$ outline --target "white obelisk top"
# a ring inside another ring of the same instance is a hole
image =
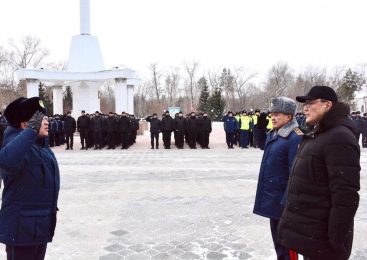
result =
[[[90,35],[90,0],[80,0],[80,34],[83,35]]]

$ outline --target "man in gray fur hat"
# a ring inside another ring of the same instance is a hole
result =
[[[292,260],[297,258],[297,253],[281,245],[277,241],[277,227],[283,211],[285,203],[286,191],[288,181],[291,171],[291,166],[295,157],[301,138],[302,133],[298,128],[298,124],[294,117],[297,106],[295,101],[286,97],[276,97],[271,100],[270,111],[273,128],[268,134],[265,146],[264,152],[260,169],[254,209],[254,213],[270,219],[270,227],[274,245],[277,255],[277,259]]]

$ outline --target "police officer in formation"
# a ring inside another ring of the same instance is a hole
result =
[[[161,122],[158,118],[156,113],[155,112],[152,116],[148,116],[146,119],[146,121],[150,123],[150,129],[151,145],[151,149],[159,149],[159,135],[161,128]],[[155,144],[154,146],[154,142],[155,140]]]
[[[163,144],[165,149],[172,149],[170,148],[171,144],[171,134],[174,130],[174,122],[168,110],[167,110],[162,118],[161,123],[161,129],[163,137]]]
[[[212,123],[207,113],[196,114],[195,111],[185,115],[181,112],[177,113],[173,119],[170,115],[169,111],[165,111],[162,116],[162,120],[158,120],[157,113],[147,117],[146,121],[150,123],[151,141],[151,149],[154,149],[154,140],[156,140],[156,150],[159,146],[159,133],[162,131],[164,147],[166,149],[171,149],[171,139],[172,131],[174,134],[174,140],[175,146],[179,149],[183,149],[185,141],[190,149],[196,149],[198,143],[202,149],[209,149],[209,137],[212,130]]]
[[[66,150],[73,150],[73,137],[76,130],[76,123],[75,119],[71,116],[71,112],[69,111],[66,116],[64,123],[65,132],[66,140]]]
[[[77,120],[77,129],[80,135],[81,145],[81,150],[88,149],[88,146],[86,142],[88,136],[89,122],[89,117],[86,115],[84,109],[81,113],[81,115]]]
[[[263,150],[265,143],[266,135],[269,131],[273,129],[271,120],[271,116],[269,113],[261,112],[258,108],[253,112],[241,111],[234,114],[232,111],[228,111],[228,112],[222,119],[224,125],[224,129],[226,133],[226,141],[229,149],[233,149],[235,144],[236,145],[241,148],[248,148],[249,146]]]
[[[91,148],[98,150],[105,148],[110,149],[114,149],[121,145],[121,149],[127,149],[136,142],[137,131],[139,130],[139,119],[136,119],[135,117],[124,112],[120,115],[110,112],[107,116],[97,111],[93,114],[88,114],[83,110],[77,120],[77,121],[71,116],[71,112],[69,112],[65,115],[49,115],[49,143],[50,147],[59,146],[66,143],[66,150],[73,150],[73,136],[77,130],[80,134],[81,150],[87,150]]]

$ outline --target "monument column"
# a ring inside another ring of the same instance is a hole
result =
[[[61,86],[54,86],[53,89],[53,112],[54,114],[58,114],[62,115],[63,113],[63,91]]]
[[[134,86],[132,85],[128,85],[127,88],[127,112],[130,114],[134,114]]]
[[[27,90],[27,98],[35,97],[39,97],[39,85],[40,81],[36,79],[28,79],[26,80]]]
[[[117,114],[121,114],[123,112],[128,112],[128,89],[126,79],[122,78],[116,78],[115,81],[116,84],[115,89],[115,111]]]

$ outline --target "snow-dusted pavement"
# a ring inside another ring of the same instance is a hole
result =
[[[125,259],[159,259],[248,259],[265,260],[276,259],[273,250],[268,220],[252,213],[258,173],[262,152],[256,148],[227,150],[221,125],[216,124],[211,139],[211,149],[151,150],[148,135],[139,136],[136,145],[128,150],[80,151],[76,146],[74,151],[66,151],[61,148],[54,149],[61,169],[62,184],[60,193],[58,223],[54,242],[49,245],[46,259],[81,259],[85,260],[98,259],[104,260]],[[361,175],[361,203],[356,217],[354,246],[351,259],[367,259],[367,149],[361,155],[362,170]],[[0,259],[5,259],[4,247],[0,246]]]

